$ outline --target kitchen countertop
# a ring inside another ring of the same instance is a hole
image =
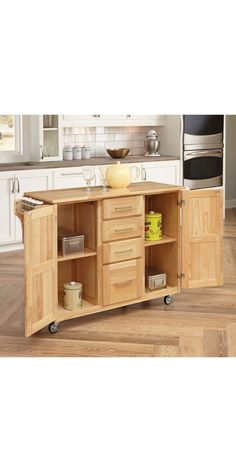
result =
[[[179,160],[181,156],[168,156],[164,155],[159,157],[133,156],[122,159],[115,159],[108,157],[91,158],[89,159],[66,161],[38,162],[26,162],[4,163],[0,164],[0,171],[10,171],[40,169],[62,168],[67,167],[75,167],[93,165],[106,165],[115,164],[119,160],[123,163],[131,164],[134,163],[141,163],[146,161],[149,162],[162,161]]]
[[[30,197],[50,204],[60,204],[73,202],[90,201],[101,200],[126,196],[143,195],[150,195],[160,193],[160,194],[165,193],[176,192],[183,188],[179,186],[146,181],[129,185],[127,188],[117,189],[109,188],[107,192],[103,191],[102,187],[93,187],[90,192],[87,192],[85,188],[61,189],[30,192],[25,192],[24,196]]]

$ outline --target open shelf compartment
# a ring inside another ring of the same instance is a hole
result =
[[[58,266],[58,296],[59,312],[65,316],[70,315],[71,311],[66,310],[63,308],[64,294],[64,284],[69,282],[74,281],[82,283],[82,293],[83,303],[82,307],[76,310],[77,314],[82,316],[84,313],[94,306],[94,307],[98,305],[98,296],[97,273],[97,257],[93,256],[88,258],[74,259],[62,261]]]
[[[74,259],[81,258],[86,258],[96,256],[96,245],[97,219],[97,204],[93,202],[84,202],[82,203],[64,204],[58,206],[58,229],[61,229],[75,232],[77,234],[84,234],[84,252],[73,253],[65,255],[58,254],[58,262]]]
[[[178,244],[180,227],[179,226],[178,192],[173,192],[171,193],[149,196],[145,198],[145,212],[153,211],[162,213],[162,228],[163,238],[159,241],[145,241],[145,274],[151,272],[151,273],[160,274],[165,273],[167,278],[167,285],[168,286],[151,291],[145,286],[145,296],[149,299],[159,296],[168,294],[177,292],[179,284],[178,278],[179,256]]]
[[[84,252],[73,253],[65,255],[58,254],[58,311],[59,319],[63,319],[70,318],[74,316],[83,316],[92,311],[96,312],[98,308],[99,295],[98,290],[98,270],[97,247],[97,202],[81,202],[77,203],[58,205],[58,229],[62,228],[64,230],[72,231],[78,234],[83,234],[85,243]],[[74,311],[65,310],[63,306],[64,302],[64,284],[73,281],[82,283],[82,293],[83,303],[82,307]]]

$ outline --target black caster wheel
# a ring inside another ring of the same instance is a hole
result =
[[[172,295],[168,295],[164,297],[164,303],[167,305],[169,305],[173,303],[173,297]]]
[[[51,334],[57,333],[59,330],[59,323],[57,322],[53,322],[49,324],[48,329]]]

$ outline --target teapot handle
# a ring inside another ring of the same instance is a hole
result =
[[[131,178],[132,182],[137,181],[140,176],[140,171],[139,167],[135,166],[132,166],[130,167],[131,171]],[[133,169],[135,169],[135,171],[136,175],[134,177],[132,173]]]

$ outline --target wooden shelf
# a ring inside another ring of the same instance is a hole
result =
[[[167,285],[166,287],[158,289],[152,291],[148,291],[147,287],[146,289],[145,287],[144,301],[149,300],[156,299],[160,297],[164,297],[165,296],[180,292],[178,286],[171,286]]]
[[[61,297],[59,294],[58,307],[58,319],[61,320],[71,319],[76,317],[85,316],[89,314],[98,312],[102,310],[102,307],[91,303],[86,300],[83,300],[83,304],[82,307],[72,311],[64,309],[63,302],[63,294]]]
[[[169,243],[176,242],[176,238],[171,237],[163,235],[162,239],[161,240],[153,241],[146,241],[145,239],[145,247],[147,247],[157,245]]]
[[[169,295],[179,293],[179,289],[178,286],[167,286],[167,287],[150,292],[145,290],[144,296],[136,299],[131,300],[127,300],[124,306],[124,302],[122,302],[108,306],[95,305],[83,299],[83,307],[73,311],[65,310],[63,306],[63,295],[59,294],[58,307],[58,313],[57,317],[58,321],[80,317],[81,317],[95,313],[104,312],[112,310],[119,307],[127,306],[154,299],[157,299]]]
[[[97,255],[97,252],[85,247],[84,250],[84,252],[75,253],[64,256],[59,254],[58,257],[58,262],[65,261],[73,259],[76,259],[89,257]]]

